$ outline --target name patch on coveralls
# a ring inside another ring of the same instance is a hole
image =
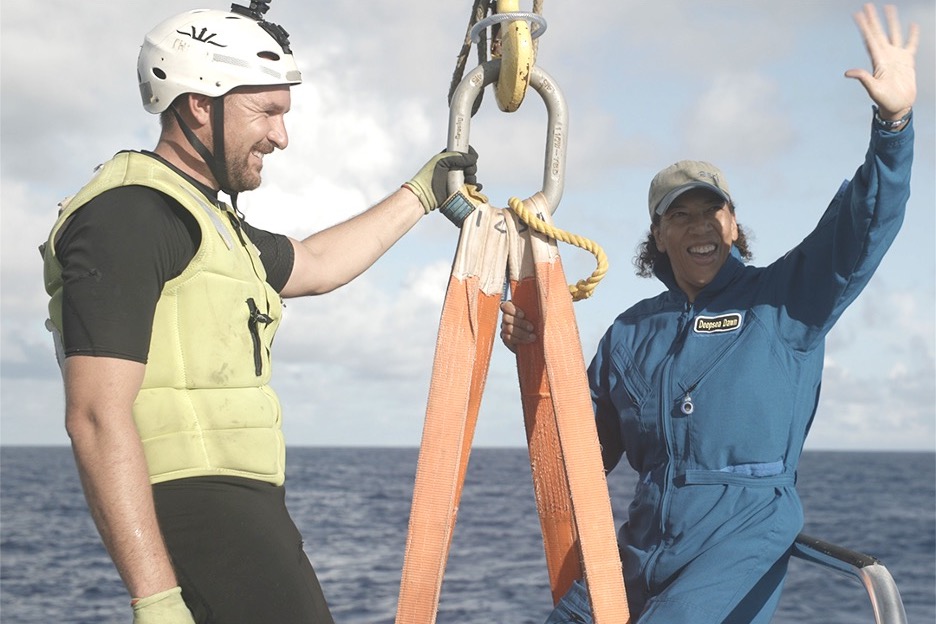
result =
[[[742,322],[742,315],[739,313],[732,313],[713,317],[703,316],[696,317],[693,330],[697,333],[719,333],[735,331],[741,328]]]

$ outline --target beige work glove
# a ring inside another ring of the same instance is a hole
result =
[[[180,586],[146,597],[134,600],[131,604],[133,609],[133,624],[195,624],[194,618],[182,598]]]
[[[469,145],[469,153],[444,151],[430,159],[412,179],[402,185],[414,193],[418,198],[426,214],[440,206],[449,195],[447,187],[448,173],[454,170],[461,170],[464,175],[464,185],[474,185],[479,191],[482,187],[476,181],[478,153]]]

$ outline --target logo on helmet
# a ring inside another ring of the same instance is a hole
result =
[[[204,43],[206,43],[220,47],[228,47],[225,45],[212,41],[212,38],[216,37],[217,33],[208,34],[208,29],[204,26],[200,32],[196,32],[196,28],[193,24],[191,27],[191,32],[186,32],[179,30],[175,31],[181,35],[190,37],[195,40]]]

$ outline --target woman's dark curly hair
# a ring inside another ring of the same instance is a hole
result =
[[[641,277],[653,277],[657,266],[668,267],[670,262],[667,254],[658,250],[652,230],[647,233],[647,238],[637,247],[637,255],[632,259],[637,275]],[[738,237],[734,244],[745,262],[750,261],[753,256],[749,248],[748,241],[744,228],[738,223]],[[655,214],[653,218],[653,226],[659,226],[661,216]],[[733,215],[735,211],[734,204],[728,204]]]

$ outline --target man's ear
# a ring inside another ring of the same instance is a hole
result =
[[[216,105],[214,98],[200,94],[188,93],[184,101],[184,110],[180,112],[193,129],[199,126],[206,126],[210,125],[212,107]]]

